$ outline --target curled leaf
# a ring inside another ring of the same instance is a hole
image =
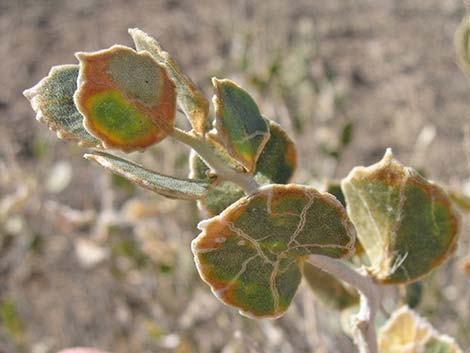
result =
[[[74,96],[75,103],[78,109],[84,116],[84,126],[92,134],[100,139],[106,148],[115,148],[127,152],[142,149],[163,139],[173,130],[175,114],[175,89],[164,68],[157,63],[148,53],[138,53],[127,47],[116,45],[108,49],[91,53],[81,53],[75,54],[80,61],[80,74],[78,80],[78,89]]]
[[[95,151],[84,155],[86,159],[94,161],[112,172],[121,176],[138,185],[167,197],[179,199],[192,200],[203,197],[209,187],[210,183],[204,180],[184,179],[178,178],[157,173],[149,170],[139,165],[108,153]]]
[[[446,193],[438,186],[420,176],[414,169],[403,166],[393,158],[390,149],[380,162],[369,167],[355,167],[342,182],[342,189],[345,195],[348,213],[357,230],[359,239],[371,262],[370,272],[382,283],[404,283],[411,282],[425,275],[441,264],[455,251],[459,224],[459,220]]]
[[[458,346],[453,339],[446,335],[443,335],[438,332],[423,318],[406,306],[404,306],[393,313],[388,321],[379,331],[378,335],[379,351],[382,353],[462,353],[462,351]]]
[[[294,144],[292,141],[277,123],[270,121],[270,137],[257,162],[254,177],[259,184],[264,184],[271,183],[282,184],[286,183],[291,179],[296,167],[296,153]],[[197,202],[199,206],[203,211],[211,217],[220,213],[226,208],[245,195],[243,191],[240,187],[229,182],[222,182],[211,188],[205,196]],[[210,170],[198,155],[193,153],[190,158],[190,167],[191,171],[190,178],[203,179],[207,179]],[[230,165],[234,167],[238,164],[224,150],[224,149],[211,139],[207,140],[219,156]]]
[[[83,125],[83,117],[76,108],[73,100],[73,96],[77,88],[77,81],[79,70],[78,65],[65,65],[61,66],[54,66],[46,77],[33,87],[23,92],[24,96],[30,100],[33,110],[37,113],[36,118],[39,121],[45,123],[50,130],[57,132],[57,136],[62,139],[76,142],[83,147],[97,147],[101,146],[101,142],[93,136],[87,132]]]
[[[310,254],[319,254],[337,258],[348,257],[354,247],[355,236],[353,227],[340,203],[328,194],[323,194],[309,187],[292,185],[267,185],[255,193],[242,198],[219,215],[199,224],[202,233],[192,242],[192,248],[199,273],[204,281],[210,285],[215,295],[225,303],[239,309],[241,313],[251,317],[278,317],[287,309],[299,285],[304,261]]]
[[[354,306],[359,304],[359,294],[344,284],[335,277],[324,271],[306,262],[303,268],[303,275],[307,282],[307,283],[312,290],[316,299],[317,299],[326,306],[338,310],[343,310],[349,307]]]
[[[223,144],[231,156],[241,163],[249,172],[253,171],[260,155],[270,136],[269,125],[267,121],[262,117],[256,104],[250,95],[244,90],[233,82],[227,79],[221,80],[213,78],[212,81],[216,91],[213,100],[216,115],[215,126],[215,133],[212,135]]]
[[[170,78],[175,84],[177,95],[177,99],[182,109],[190,121],[195,131],[200,134],[204,135],[206,128],[206,123],[209,105],[207,100],[186,75],[182,73],[175,61],[170,57],[168,53],[164,51],[156,40],[140,29],[128,29],[138,51],[145,51],[151,54],[156,61],[165,66]]]

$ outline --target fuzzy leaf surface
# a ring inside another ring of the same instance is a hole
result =
[[[78,109],[84,116],[84,126],[92,134],[101,140],[106,148],[115,148],[127,152],[142,149],[160,141],[173,131],[175,115],[176,95],[173,82],[169,79],[165,69],[160,65],[147,53],[138,53],[127,47],[116,45],[108,49],[91,53],[78,53],[77,57],[80,61],[80,74],[78,80],[78,89],[75,93],[74,100]]]
[[[196,87],[192,81],[182,72],[175,61],[162,48],[156,40],[140,29],[135,28],[128,31],[131,36],[138,51],[145,51],[151,54],[154,59],[165,67],[171,80],[175,83],[178,102],[191,123],[194,130],[200,134],[204,134],[206,129],[206,123],[209,106],[208,101]]]
[[[355,167],[342,183],[342,189],[346,199],[348,213],[357,230],[358,238],[365,250],[371,262],[370,272],[381,283],[405,283],[412,282],[425,275],[441,264],[455,251],[459,224],[459,218],[445,192],[438,186],[420,176],[414,169],[403,166],[393,158],[389,149],[383,159],[378,163],[368,167]]]
[[[270,121],[270,137],[257,162],[254,177],[258,184],[265,184],[270,183],[283,184],[288,183],[296,169],[296,153],[295,146],[293,142],[277,123]],[[214,216],[220,213],[226,208],[239,199],[244,196],[243,190],[236,185],[229,182],[222,182],[209,190],[205,197],[198,201],[198,206],[210,216]],[[190,158],[191,178],[202,179],[208,179],[207,173],[211,170],[208,167],[197,154],[193,153]],[[223,160],[233,167],[238,164],[216,143],[212,142],[214,149]]]
[[[424,318],[420,317],[417,313],[405,306],[393,312],[390,318],[378,332],[379,353],[462,353],[462,351],[451,337],[441,334],[434,329]]]
[[[83,117],[77,109],[74,103],[73,96],[77,88],[77,80],[79,72],[79,65],[65,65],[61,66],[55,66],[50,70],[49,74],[36,85],[22,93],[30,100],[33,110],[37,113],[36,119],[41,122],[46,124],[49,129],[56,132],[58,137],[65,140],[77,142],[84,147],[97,147],[101,146],[101,142],[93,136],[87,132],[83,125]]]
[[[319,254],[337,258],[348,257],[354,247],[355,236],[354,229],[340,203],[328,194],[323,194],[309,187],[292,185],[267,185],[255,193],[244,197],[214,218],[201,222],[199,226],[202,231],[192,243],[192,248],[199,273],[204,281],[210,285],[215,295],[225,303],[239,309],[241,313],[251,317],[277,317],[283,314],[292,300],[301,280],[301,273],[304,261],[310,254]]]
[[[215,123],[215,138],[221,142],[227,150],[231,156],[241,163],[246,168],[248,172],[252,172],[261,153],[270,136],[269,125],[267,121],[261,116],[259,109],[252,97],[244,90],[232,81],[225,79],[219,80],[214,77],[212,81],[216,92],[213,98],[216,116]]]
[[[157,173],[149,170],[135,163],[108,153],[95,151],[84,155],[87,160],[92,160],[114,173],[119,175],[138,185],[167,197],[179,199],[192,200],[203,197],[209,187],[210,183],[205,180],[183,179]]]

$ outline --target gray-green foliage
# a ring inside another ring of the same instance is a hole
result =
[[[36,117],[38,121],[45,123],[49,129],[57,132],[58,137],[63,139],[77,142],[84,147],[97,147],[101,145],[100,141],[89,133],[83,126],[83,117],[77,109],[74,103],[73,96],[77,88],[77,81],[79,73],[79,69],[78,65],[53,66],[48,75],[35,86],[25,91],[24,94],[31,102],[32,107],[37,113]]]
[[[170,198],[196,200],[211,218],[200,223],[201,234],[191,243],[196,265],[203,280],[208,283],[218,298],[252,317],[276,317],[284,313],[293,299],[303,274],[315,294],[337,310],[350,310],[358,301],[358,295],[342,282],[308,263],[316,254],[335,259],[346,258],[356,253],[352,262],[341,265],[359,264],[367,266],[367,276],[374,276],[374,285],[413,282],[443,263],[455,250],[460,221],[445,191],[395,160],[389,150],[382,161],[370,167],[357,167],[341,182],[328,182],[324,194],[310,187],[289,183],[297,165],[294,143],[279,125],[265,118],[250,94],[231,80],[213,79],[215,116],[212,120],[212,129],[209,133],[208,101],[157,42],[141,30],[131,29],[130,33],[138,50],[120,46],[97,52],[79,54],[80,65],[55,66],[46,78],[23,94],[30,100],[38,119],[63,138],[74,141],[85,147],[98,147],[84,156],[138,185]],[[459,353],[459,348],[447,338],[427,328],[407,309],[394,314],[380,334],[381,353],[401,352],[402,343],[417,346],[408,353]],[[141,150],[169,136],[193,148],[190,162],[191,176],[186,179],[161,174],[108,152],[113,149],[125,151]],[[329,154],[338,159],[352,140],[354,125],[348,121],[341,129],[335,149]],[[470,31],[466,20],[455,39],[467,61]],[[175,101],[192,124],[192,131],[184,131],[175,126]],[[424,338],[418,342],[410,340],[405,330],[423,331]],[[278,75],[282,66],[273,64],[271,75]]]

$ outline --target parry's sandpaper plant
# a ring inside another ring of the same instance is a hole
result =
[[[215,117],[209,117],[209,102],[155,40],[139,29],[130,29],[136,49],[118,45],[96,52],[75,54],[80,64],[53,67],[48,76],[23,94],[30,100],[39,121],[45,124],[60,137],[90,149],[85,157],[141,186],[167,197],[197,201],[202,213],[210,218],[199,222],[200,233],[192,242],[195,264],[202,279],[222,302],[237,309],[250,318],[278,318],[288,310],[303,276],[318,297],[340,311],[359,305],[358,312],[351,322],[351,332],[361,353],[430,352],[448,353],[461,351],[452,339],[435,331],[427,322],[407,307],[398,308],[376,335],[375,317],[381,306],[383,285],[413,283],[441,265],[456,250],[459,219],[445,191],[439,186],[427,180],[414,170],[399,163],[388,149],[380,162],[368,167],[355,167],[340,184],[330,183],[327,190],[319,191],[309,186],[288,183],[297,167],[295,144],[278,124],[264,116],[248,92],[230,80],[213,78]],[[162,174],[109,152],[141,151],[167,138],[175,139],[191,147],[189,178],[184,179]],[[175,126],[176,107],[184,112],[192,127],[191,131],[185,131]]]

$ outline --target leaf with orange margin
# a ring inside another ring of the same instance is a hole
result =
[[[174,84],[169,78],[164,68],[159,64],[147,53],[138,53],[132,49],[124,46],[116,45],[108,49],[90,53],[77,53],[76,55],[80,62],[80,74],[78,80],[78,88],[73,98],[78,109],[84,116],[84,125],[87,130],[102,141],[105,147],[119,149],[125,152],[140,150],[164,139],[173,131],[174,126],[176,99]]]
[[[301,274],[304,261],[310,254],[318,254],[338,258],[348,257],[354,248],[355,236],[354,228],[341,204],[330,195],[305,186],[292,185],[266,185],[253,194],[244,197],[228,208],[218,216],[200,223],[199,227],[202,231],[192,243],[192,248],[199,273],[204,281],[210,285],[215,295],[226,304],[238,308],[242,314],[252,317],[278,317],[283,314],[293,299],[301,280]]]

